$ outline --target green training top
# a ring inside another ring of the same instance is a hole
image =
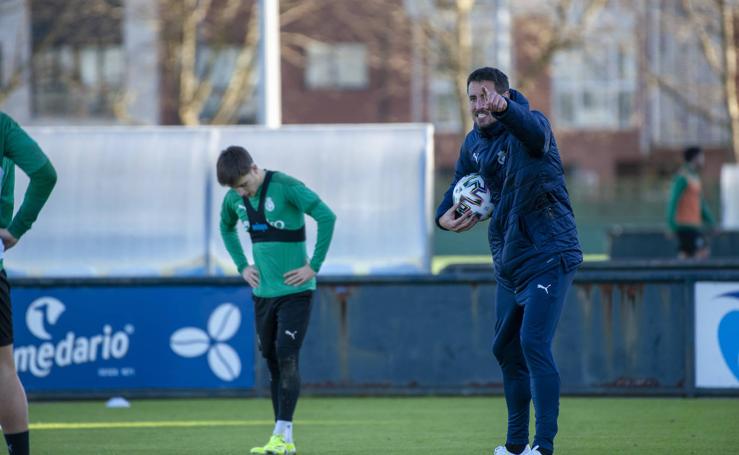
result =
[[[0,111],[0,157],[2,161],[2,188],[0,192],[0,228],[6,228],[16,239],[20,239],[31,227],[48,198],[56,182],[57,177],[53,166],[37,144],[13,119],[4,113]],[[13,217],[14,168],[16,164],[30,179],[22,204]],[[3,263],[0,259],[0,270]]]
[[[313,256],[308,262],[305,242],[258,242],[252,244],[254,260],[260,277],[260,285],[253,290],[254,295],[265,298],[277,297],[315,289],[317,284],[314,278],[299,286],[285,285],[283,275],[288,271],[299,268],[308,263],[314,271],[318,272],[326,256],[332,237],[336,216],[317,194],[296,179],[281,172],[274,172],[267,189],[265,204],[265,217],[272,226],[281,229],[298,229],[305,225],[304,213],[316,219],[318,230]],[[250,225],[243,199],[234,189],[230,189],[224,197],[221,212],[220,232],[227,250],[240,273],[249,265],[236,230],[236,224],[240,221],[245,228]],[[249,202],[256,211],[258,206],[263,184],[254,196],[249,198]]]

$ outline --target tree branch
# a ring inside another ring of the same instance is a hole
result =
[[[715,48],[703,22],[699,18],[693,4],[690,0],[683,0],[683,6],[687,12],[689,21],[692,25],[691,29],[697,33],[698,37],[698,41],[702,47],[704,56],[714,72],[719,75],[723,74],[724,68],[721,58],[718,52]]]
[[[285,27],[303,18],[308,15],[321,9],[331,3],[324,0],[300,0],[290,4],[281,11],[279,20],[281,28]]]
[[[693,113],[710,122],[723,127],[729,126],[729,123],[723,115],[712,110],[699,103],[692,100],[686,95],[684,90],[679,83],[669,80],[663,76],[648,70],[645,74],[647,78],[647,83],[651,84],[655,84],[663,90],[666,94],[685,107],[685,109]],[[714,103],[706,103],[711,107]]]
[[[247,93],[253,91],[254,86],[252,77],[254,72],[256,53],[255,51],[259,37],[257,24],[256,1],[252,9],[249,22],[233,72],[222,98],[218,109],[211,123],[213,124],[230,123],[240,107]]]

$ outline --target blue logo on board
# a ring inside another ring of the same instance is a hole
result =
[[[739,310],[734,310],[725,314],[720,321],[718,328],[718,340],[723,357],[729,368],[739,381]],[[721,297],[729,297],[739,300],[739,291],[723,294]]]

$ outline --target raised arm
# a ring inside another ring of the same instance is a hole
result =
[[[506,99],[506,108],[499,112],[494,113],[495,117],[523,144],[530,155],[536,157],[541,157],[545,155],[549,149],[552,135],[550,124],[544,115],[538,112],[530,111],[526,105],[519,104],[512,100]]]

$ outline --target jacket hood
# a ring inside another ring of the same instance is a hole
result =
[[[514,89],[509,89],[510,97],[511,100],[519,104],[525,106],[528,110],[529,108],[529,102],[527,98],[520,92]]]

